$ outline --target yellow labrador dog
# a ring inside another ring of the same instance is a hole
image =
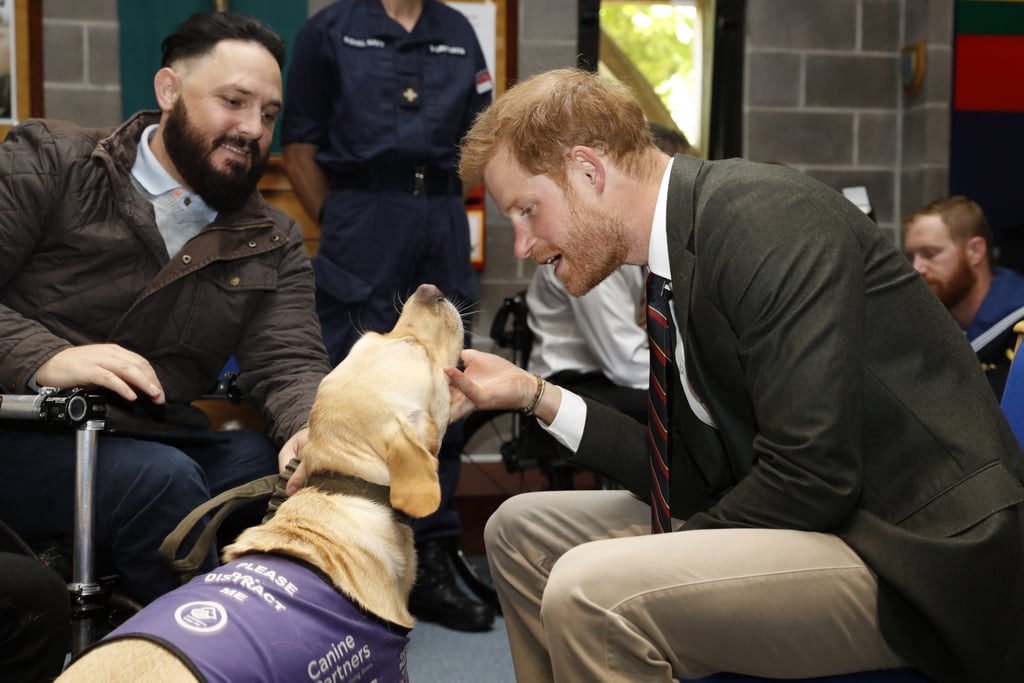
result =
[[[151,603],[78,659],[57,679],[62,682],[175,681],[246,681],[382,682],[406,680],[405,644],[414,621],[407,608],[416,562],[412,533],[403,516],[422,517],[436,511],[440,501],[437,454],[449,420],[449,385],[441,367],[457,364],[463,345],[463,325],[458,311],[434,285],[422,285],[405,303],[395,328],[387,334],[367,333],[355,344],[347,358],[322,381],[310,416],[310,440],[301,453],[309,479],[307,486],[283,502],[271,520],[245,531],[224,552],[224,565]]]

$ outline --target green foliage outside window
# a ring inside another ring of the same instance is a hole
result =
[[[699,20],[695,2],[665,3],[622,3],[603,0],[600,11],[600,24],[605,40],[610,39],[626,56],[667,110],[676,126],[695,144],[699,144],[700,124],[700,73]],[[606,50],[603,41],[600,68],[623,80],[631,80],[623,75],[623,67],[615,65],[613,57],[615,50]],[[649,118],[657,120],[658,116],[648,111]],[[635,89],[639,84],[630,83]]]

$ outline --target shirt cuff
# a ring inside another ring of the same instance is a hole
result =
[[[538,424],[561,444],[574,453],[577,451],[582,438],[582,434],[586,419],[587,409],[585,401],[579,396],[561,387],[561,403],[554,419],[549,426],[538,418]]]

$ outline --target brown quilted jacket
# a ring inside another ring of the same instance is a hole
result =
[[[242,371],[238,385],[264,411],[270,436],[280,445],[305,423],[320,379],[329,369],[314,305],[314,281],[298,224],[254,193],[241,211],[220,215],[170,260],[149,203],[131,186],[130,172],[143,128],[159,119],[156,112],[140,112],[115,130],[92,130],[57,121],[30,120],[12,130],[0,148],[0,391],[24,394],[29,380],[46,360],[67,346],[114,342],[149,359],[167,394],[167,406],[132,406],[136,416],[161,428],[209,426],[204,414],[189,405],[212,387],[227,359],[234,354]]]

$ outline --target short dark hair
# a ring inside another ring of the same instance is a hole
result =
[[[255,17],[238,13],[206,11],[195,13],[178,25],[172,33],[165,38],[162,44],[162,58],[161,67],[168,67],[178,60],[206,55],[214,49],[218,43],[227,40],[235,40],[259,43],[269,51],[283,70],[286,50],[284,40],[269,26]]]
[[[648,125],[655,145],[665,153],[671,155],[678,153],[687,154],[691,153],[692,147],[688,140],[682,132],[675,128],[672,128],[650,121]]]

